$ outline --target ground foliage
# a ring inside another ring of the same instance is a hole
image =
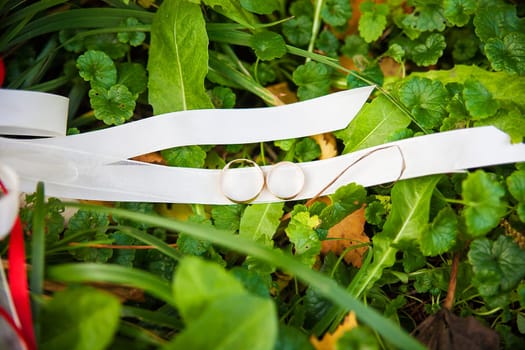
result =
[[[331,349],[354,348],[381,349],[418,347],[404,336],[423,321],[448,341],[475,323],[475,333],[495,339],[485,326],[496,331],[502,348],[513,349],[523,345],[525,330],[525,165],[511,164],[450,175],[431,176],[368,188],[349,183],[330,196],[311,202],[217,206],[139,203],[104,203],[107,207],[82,207],[64,223],[64,203],[52,198],[41,204],[37,194],[28,196],[21,212],[29,246],[34,227],[45,228],[46,281],[44,298],[35,296],[37,334],[41,348],[110,349],[210,349]],[[308,161],[349,152],[395,140],[460,128],[493,125],[507,133],[514,142],[522,142],[525,135],[525,7],[518,1],[490,0],[393,0],[381,1],[315,0],[175,0],[42,1],[29,4],[8,0],[0,1],[0,48],[5,64],[5,87],[58,93],[69,97],[69,133],[83,132],[167,112],[200,108],[264,107],[322,96],[336,90],[374,84],[380,88],[346,129],[328,135],[250,145],[190,146],[165,150],[142,159],[170,166],[220,168],[234,158],[250,158],[262,164],[290,161]],[[453,274],[455,282],[454,303],[441,310]],[[384,316],[365,313],[351,297],[365,302]],[[347,291],[314,284],[327,276]],[[348,305],[354,305],[358,320],[348,327]],[[415,333],[424,342],[429,339],[420,326]],[[172,218],[190,223],[182,230]],[[43,219],[36,219],[35,210],[44,210]],[[299,265],[284,259],[291,254]],[[460,263],[451,269],[455,255]],[[323,275],[309,275],[310,268]]]

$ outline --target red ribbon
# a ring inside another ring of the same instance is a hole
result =
[[[32,317],[27,279],[27,273],[25,263],[25,254],[24,239],[22,227],[19,216],[17,217],[13,226],[9,243],[8,256],[9,268],[8,281],[14,305],[20,321],[20,329],[18,329],[14,323],[10,322],[10,318],[5,318],[6,312],[0,312],[0,315],[4,317],[11,326],[15,326],[16,333],[23,336],[22,340],[26,343],[29,350],[36,350],[37,348],[33,325],[32,321]],[[7,195],[8,190],[0,179],[0,189]]]

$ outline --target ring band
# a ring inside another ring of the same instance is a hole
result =
[[[224,168],[222,169],[220,179],[220,185],[221,191],[226,198],[235,203],[248,203],[256,199],[263,189],[265,184],[264,174],[261,168],[252,160],[242,158],[233,160],[226,164]],[[251,169],[247,168],[238,169],[234,172],[229,168],[233,165],[239,163],[249,163],[254,168],[255,172]]]
[[[295,163],[286,161],[275,164],[272,169],[268,174],[266,181],[267,189],[276,197],[284,200],[296,197],[304,188],[305,178],[302,168]]]

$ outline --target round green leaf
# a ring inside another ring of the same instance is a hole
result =
[[[146,36],[144,32],[134,31],[128,32],[119,32],[117,35],[118,40],[122,43],[129,43],[130,45],[135,47],[141,45],[144,41]],[[127,18],[124,23],[125,27],[129,27],[131,28],[142,24],[135,18]]]
[[[494,100],[491,94],[479,80],[470,79],[465,82],[463,92],[463,96],[465,103],[467,109],[474,120],[486,118],[495,114],[499,106],[496,100]]]
[[[300,100],[304,100],[325,95],[329,92],[330,84],[330,73],[327,67],[320,63],[311,61],[302,66],[297,67],[293,74],[292,78],[295,84],[299,87],[298,92],[298,96]]]
[[[326,0],[322,8],[321,12],[321,16],[325,22],[333,26],[340,26],[345,25],[350,18],[352,14],[352,9],[348,0]]]
[[[90,102],[96,118],[103,121],[106,125],[119,125],[130,119],[133,114],[135,106],[135,98],[125,85],[118,84],[114,85],[108,90],[102,87],[93,87],[89,92]]]
[[[506,35],[503,39],[499,38],[492,38],[488,40],[485,46],[485,52],[494,70],[499,71],[505,71],[520,74],[525,74],[525,33],[513,32]]]
[[[450,23],[459,27],[463,26],[468,23],[470,19],[470,15],[473,14],[477,7],[477,2],[474,0],[444,0],[443,7],[444,5],[444,13],[445,17]]]
[[[507,186],[509,191],[514,198],[521,203],[525,203],[525,170],[519,170],[512,173],[506,180]]]
[[[421,43],[414,46],[411,52],[411,58],[417,65],[422,66],[427,66],[432,65],[437,63],[439,58],[443,55],[443,50],[445,49],[446,45],[445,39],[443,35],[439,33],[432,33]]]
[[[290,43],[297,46],[304,46],[309,42],[313,23],[311,19],[307,16],[301,15],[283,23],[283,27],[282,31],[285,36]]]
[[[280,34],[270,31],[263,31],[255,34],[252,38],[252,46],[258,58],[262,60],[270,60],[281,57],[286,54],[287,50],[286,48],[286,44],[283,38]]]
[[[243,8],[253,13],[260,14],[270,14],[279,9],[280,5],[278,0],[240,0],[240,3]]]
[[[424,231],[421,237],[420,248],[424,256],[433,256],[444,253],[453,247],[456,242],[456,238],[458,226],[458,220],[453,210],[447,206],[440,211],[427,230]]]
[[[90,82],[94,85],[99,85],[105,88],[108,88],[117,82],[117,70],[113,61],[107,54],[101,51],[94,50],[90,50],[78,57],[76,65],[79,71],[80,76],[85,80]]]
[[[131,93],[135,94],[139,94],[145,91],[147,87],[147,75],[146,70],[142,64],[136,63],[125,62],[118,65],[118,83],[124,85],[128,88]]]
[[[185,146],[172,148],[161,151],[162,158],[164,158],[168,165],[173,166],[195,168],[200,168],[204,166],[205,161],[206,157],[206,153],[200,146],[196,145],[189,146]]]

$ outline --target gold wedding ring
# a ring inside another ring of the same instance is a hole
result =
[[[283,161],[273,166],[267,177],[266,182],[267,189],[276,197],[285,200],[294,198],[304,189],[305,179],[304,173],[301,167],[295,163],[287,161]]]
[[[231,201],[235,203],[248,203],[256,199],[263,189],[265,184],[264,172],[253,160],[243,159],[236,159],[227,163],[221,172],[220,181],[221,192]],[[251,167],[231,169],[232,165],[238,165],[243,163],[251,165]]]

